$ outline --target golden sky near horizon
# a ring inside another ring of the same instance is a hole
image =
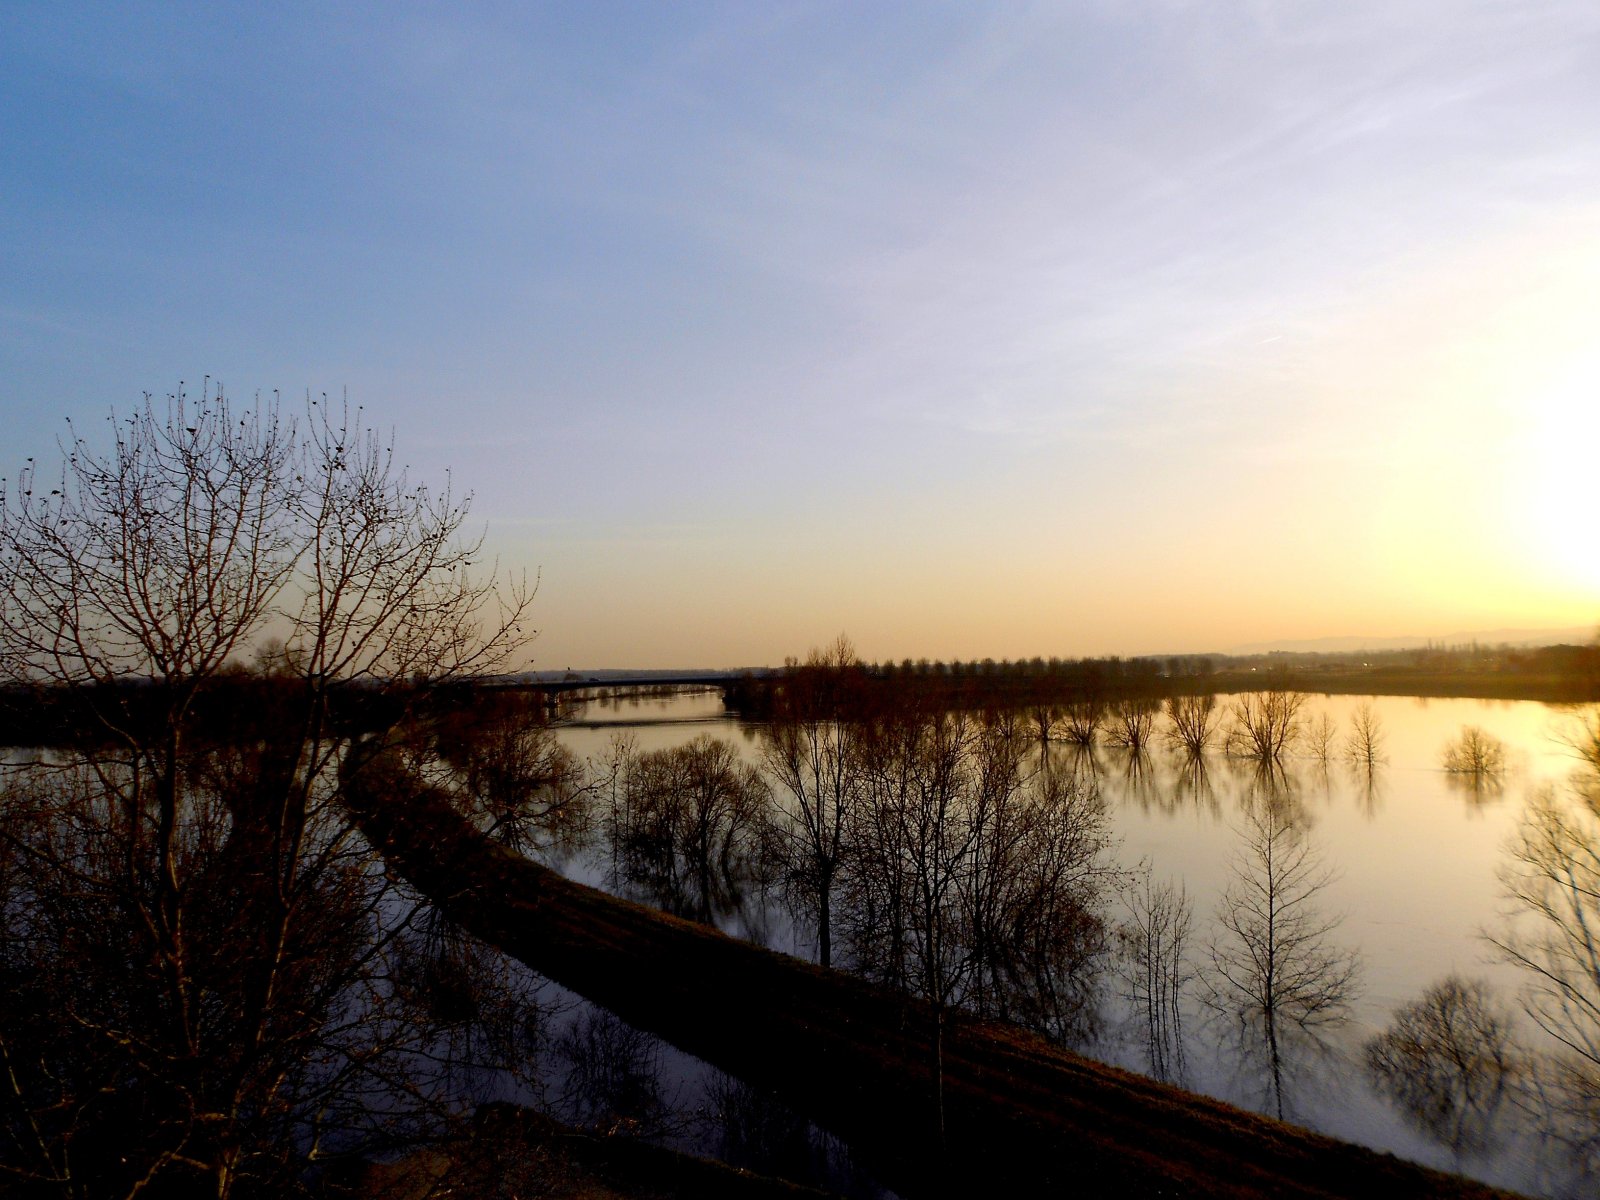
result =
[[[126,7],[93,25],[44,5],[9,12],[1,45],[0,402],[13,458],[49,451],[67,416],[89,429],[110,408],[209,374],[233,395],[343,391],[387,430],[417,477],[467,488],[503,568],[540,573],[538,667],[771,664],[847,630],[868,659],[1195,652],[1268,641],[1593,627],[1600,618],[1600,559],[1590,517],[1600,415],[1600,8],[1562,1],[1364,0],[1329,6],[1132,3],[980,7],[687,4],[664,8],[396,7],[387,23],[301,5],[252,12]]]

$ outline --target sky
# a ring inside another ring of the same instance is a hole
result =
[[[0,24],[0,474],[143,396],[219,379],[233,400],[343,393],[395,441],[413,476],[473,493],[472,521],[504,570],[538,573],[536,667],[774,664],[846,631],[869,660],[1195,652],[1282,639],[1593,626],[1600,618],[1594,465],[1600,433],[1600,4],[1517,1],[991,3],[96,4],[7,2]]]

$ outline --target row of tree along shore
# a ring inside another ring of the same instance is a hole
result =
[[[796,686],[813,691],[824,673],[841,717],[882,704],[898,704],[908,695],[949,710],[1039,710],[1106,707],[1130,700],[1159,701],[1173,696],[1291,690],[1321,693],[1534,700],[1555,703],[1583,703],[1600,699],[1600,643],[1555,646],[1520,649],[1471,646],[1387,652],[1367,655],[1277,654],[1247,657],[1204,656],[956,661],[904,660],[898,663],[789,661],[782,671],[747,675],[724,689],[730,709],[752,719],[766,719],[781,710]]]
[[[1525,700],[1567,704],[1600,701],[1600,647],[1597,643],[1526,648],[1458,646],[1363,654],[1279,654],[1245,657],[1222,655],[1005,660],[818,663],[789,660],[781,670],[744,672],[731,682],[719,682],[729,709],[747,719],[768,720],[791,706],[798,688],[814,706],[820,690],[844,720],[908,702],[949,710],[1018,712],[1040,729],[1063,723],[1069,729],[1111,715],[1116,706],[1184,696],[1268,691]],[[66,688],[49,680],[0,688],[0,745],[57,746],[78,742],[108,703],[135,720],[160,721],[165,707],[160,680],[105,680]],[[219,735],[261,706],[293,704],[298,668],[274,645],[248,666],[236,663],[208,678],[198,692],[194,719]],[[353,733],[385,728],[423,696],[434,706],[466,705],[480,685],[474,679],[420,679],[328,688],[325,698],[332,723]],[[596,683],[596,691],[633,694],[625,679]],[[576,695],[552,692],[547,701],[553,709]],[[645,690],[654,695],[675,689],[657,682]],[[523,689],[538,693],[537,681]]]

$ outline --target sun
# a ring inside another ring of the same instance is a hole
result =
[[[1600,607],[1600,483],[1600,353],[1592,353],[1570,363],[1548,387],[1529,395],[1526,430],[1516,446],[1517,467],[1508,473],[1508,482],[1514,489],[1512,508],[1520,511],[1519,528],[1531,568],[1554,584],[1585,593]]]

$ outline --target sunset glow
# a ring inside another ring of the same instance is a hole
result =
[[[393,7],[382,19],[302,7],[244,12],[128,5],[87,21],[49,5],[11,5],[0,24],[0,397],[7,424],[5,472],[141,396],[221,378],[234,398],[344,391],[395,438],[416,476],[469,489],[501,567],[540,573],[538,666],[774,663],[847,629],[868,658],[1164,653],[1318,638],[1592,629],[1600,616],[1591,459],[1600,434],[1600,149],[1600,10],[1587,5],[1415,3],[1310,9],[1254,4],[1000,6]]]

